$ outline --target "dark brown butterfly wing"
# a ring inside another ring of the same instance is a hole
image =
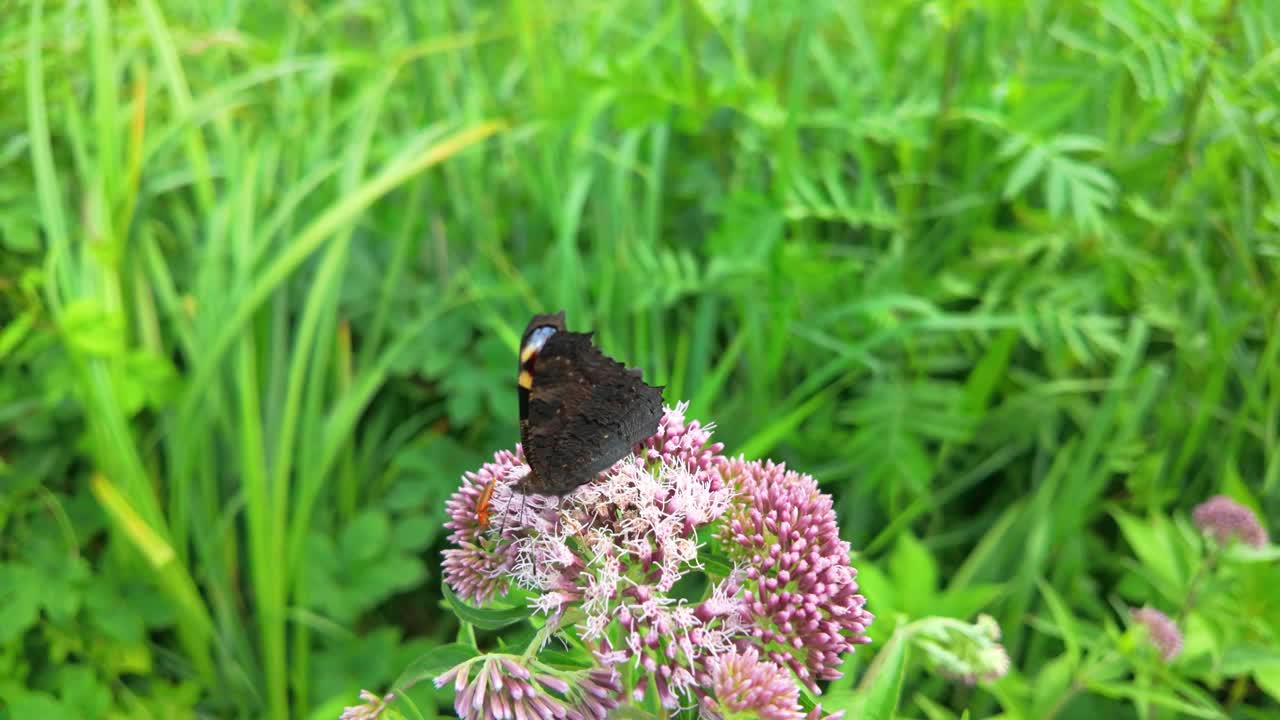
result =
[[[590,334],[560,331],[551,336],[538,353],[526,416],[521,423],[522,446],[532,472],[516,484],[517,491],[562,496],[591,480],[625,456],[634,445],[655,433],[662,414],[662,391],[643,382],[638,371],[630,370],[598,350],[591,342]]]

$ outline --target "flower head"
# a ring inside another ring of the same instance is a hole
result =
[[[725,459],[720,444],[710,442],[711,427],[685,419],[686,404],[666,409],[655,434],[598,477],[560,498],[518,494],[513,488],[529,471],[519,450],[499,453],[477,473],[468,473],[448,503],[451,548],[445,551],[445,581],[461,598],[483,604],[514,586],[528,590],[530,607],[547,617],[537,643],[560,637],[596,650],[597,674],[573,677],[538,664],[536,642],[525,656],[489,655],[472,659],[436,680],[457,685],[456,710],[464,717],[598,717],[627,694],[640,701],[651,691],[669,711],[701,704],[704,713],[799,720],[834,719],[818,710],[805,717],[798,704],[799,682],[816,691],[818,681],[837,677],[842,654],[862,642],[872,617],[863,607],[846,543],[839,540],[832,502],[809,476],[788,472],[781,466]],[[729,557],[708,569],[699,554],[706,539],[714,537]],[[686,578],[706,585],[702,600],[689,600],[678,588]],[[627,688],[621,688],[613,665],[627,663]]]
[[[563,541],[579,550],[568,554],[576,559],[556,581],[560,597],[577,599],[586,616],[579,629],[584,640],[603,637],[608,628],[616,627],[624,640],[620,650],[639,669],[637,687],[647,686],[650,678],[664,707],[674,709],[692,692],[704,658],[731,648],[731,638],[741,630],[736,604],[732,600],[738,590],[737,575],[717,581],[708,599],[695,605],[672,594],[676,582],[700,567],[696,529],[722,516],[731,496],[727,487],[713,488],[709,476],[685,464],[660,460],[650,469],[637,464],[623,465],[611,476],[581,489],[570,501]],[[554,560],[549,553],[533,562],[547,565]]]
[[[521,454],[503,450],[495,453],[493,461],[484,465],[479,472],[467,472],[459,489],[445,503],[450,518],[444,526],[452,530],[449,539],[456,547],[445,550],[443,565],[445,579],[458,596],[471,602],[482,604],[507,591],[509,584],[505,571],[513,560],[512,548],[489,541],[484,535],[486,528],[492,525],[491,518],[482,518],[486,513],[491,514],[494,492],[505,485],[508,478],[520,472],[524,466]]]
[[[455,690],[454,708],[459,717],[465,720],[503,720],[511,718],[550,718],[574,720],[603,720],[617,704],[615,698],[619,691],[617,674],[612,667],[605,666],[579,671],[560,671],[535,660],[526,667],[524,659],[514,655],[490,654],[464,662],[435,678],[434,683],[437,688],[453,682]],[[475,665],[480,667],[473,678],[470,672]]]
[[[1221,543],[1229,542],[1233,538],[1238,538],[1250,546],[1262,548],[1268,541],[1267,533],[1252,510],[1225,495],[1217,495],[1197,506],[1193,512],[1193,518],[1196,525],[1205,533],[1212,536]]]
[[[768,659],[791,668],[802,682],[817,691],[817,681],[838,678],[842,655],[871,640],[865,633],[875,617],[864,608],[865,598],[857,592],[856,571],[849,563],[850,545],[839,538],[831,496],[822,493],[813,477],[789,471],[781,464],[737,459],[727,462],[723,472],[727,484],[738,492],[720,536],[731,558],[747,568],[743,602],[751,623],[750,643],[760,648]]]
[[[1148,638],[1160,653],[1163,660],[1167,662],[1171,661],[1181,652],[1183,645],[1183,635],[1173,620],[1159,610],[1149,607],[1145,607],[1131,611],[1131,617],[1146,629]]]
[[[711,694],[703,699],[704,713],[723,718],[750,717],[765,720],[803,720],[804,715],[799,704],[799,689],[790,676],[790,672],[771,662],[761,661],[757,650],[752,646],[741,652],[735,650],[713,657],[707,664],[711,682]]]
[[[359,696],[363,702],[357,705],[345,707],[339,720],[376,720],[395,698],[395,693],[389,693],[382,697],[379,697],[370,691],[362,689]]]
[[[946,617],[930,617],[917,622],[912,637],[916,647],[923,651],[926,661],[940,675],[972,686],[979,681],[992,682],[1006,675],[1011,665],[1006,649],[1000,644],[1001,630],[995,619],[983,613],[973,624]]]
[[[667,409],[659,424],[657,432],[643,443],[646,457],[650,460],[660,460],[667,464],[681,464],[704,476],[704,483],[714,489],[719,488],[719,474],[717,470],[723,458],[720,454],[723,449],[723,443],[710,443],[712,425],[703,426],[698,420],[686,421],[687,402],[681,402],[676,407]]]

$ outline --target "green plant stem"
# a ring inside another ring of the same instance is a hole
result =
[[[1200,564],[1192,578],[1189,582],[1186,594],[1174,618],[1175,625],[1181,623],[1193,608],[1198,596],[1200,584],[1219,558],[1221,549],[1216,542],[1210,541],[1211,543],[1210,549]]]
[[[1193,165],[1194,160],[1191,146],[1199,112],[1208,91],[1213,64],[1210,56],[1202,60],[1200,69],[1193,84],[1191,94],[1184,111],[1181,126],[1178,150],[1179,162],[1171,167],[1166,191],[1171,197],[1178,179]],[[1214,40],[1214,47],[1225,47],[1229,40],[1228,30],[1236,12],[1238,0],[1229,0],[1216,20],[1218,30]]]

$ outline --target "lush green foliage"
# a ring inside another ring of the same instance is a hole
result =
[[[1280,566],[1266,553],[1198,572],[1204,552],[1184,519],[1191,505],[1220,490],[1280,518],[1280,7],[1272,0],[1170,0],[738,3],[733,2],[131,3],[9,1],[0,8],[0,684],[0,718],[335,717],[361,687],[385,688],[416,656],[476,636],[441,600],[438,567],[443,502],[461,471],[515,441],[514,344],[530,312],[565,308],[574,327],[595,329],[602,346],[666,384],[668,400],[686,398],[733,454],[776,457],[818,477],[836,498],[878,624],[826,705],[846,708],[869,660],[882,650],[902,717],[1226,717],[1274,717],[1280,708]],[[896,625],[931,614],[970,619],[981,610],[999,619],[1015,670],[1003,680],[973,690],[922,671],[889,636]],[[1123,636],[1124,608],[1146,603],[1187,621],[1187,651],[1168,668]],[[450,710],[424,683],[414,696],[423,716]]]

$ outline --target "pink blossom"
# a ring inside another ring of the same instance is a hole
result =
[[[1169,617],[1159,610],[1149,607],[1131,611],[1131,617],[1146,629],[1150,642],[1156,647],[1163,659],[1167,662],[1172,660],[1181,652],[1183,645],[1183,635],[1174,622]]]
[[[799,689],[787,670],[771,662],[760,660],[758,651],[752,646],[741,652],[734,650],[712,657],[707,663],[711,684],[711,693],[703,699],[703,712],[719,717],[726,713],[749,713],[763,720],[804,720],[804,714],[799,703]]]
[[[871,640],[865,633],[875,616],[864,609],[865,598],[857,592],[856,571],[849,563],[850,545],[839,538],[831,497],[820,491],[814,479],[773,463],[736,459],[728,462],[723,471],[727,484],[738,492],[720,537],[730,556],[747,568],[744,602],[752,622],[751,643],[759,647],[769,660],[789,666],[803,682],[816,692],[818,680],[836,679],[843,654]]]
[[[616,707],[620,688],[616,671],[608,663],[589,670],[573,671],[558,671],[536,660],[527,661],[517,655],[491,654],[463,662],[434,679],[437,688],[453,683],[455,691],[454,707],[460,719],[469,720],[505,720],[511,718],[550,718],[570,720],[604,720],[610,710]],[[479,669],[472,678],[472,667],[478,665]],[[607,656],[597,655],[597,659],[607,660]]]
[[[1196,525],[1205,533],[1224,543],[1236,538],[1253,547],[1263,547],[1268,541],[1267,533],[1252,510],[1226,495],[1217,495],[1197,506],[1193,512],[1193,518]]]

